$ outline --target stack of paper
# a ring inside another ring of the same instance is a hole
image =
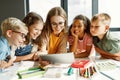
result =
[[[115,69],[117,65],[112,61],[108,60],[106,61],[100,61],[96,62],[96,65],[99,71],[106,71]]]
[[[50,67],[52,68],[48,68],[44,75],[44,77],[51,78],[57,78],[61,77],[62,73],[61,70],[62,72],[61,68],[54,68]]]

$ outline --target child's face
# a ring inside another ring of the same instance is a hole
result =
[[[83,34],[85,29],[84,25],[82,20],[77,19],[75,20],[74,20],[73,24],[71,29],[72,29],[73,32],[77,35]]]
[[[16,30],[12,31],[11,29],[9,36],[9,41],[10,45],[13,45],[18,47],[22,45],[23,44],[25,40],[25,36],[27,35],[27,31],[22,29],[20,30]]]
[[[38,22],[30,26],[29,27],[29,34],[31,38],[35,40],[41,33],[41,32],[43,28],[43,22],[39,22],[38,20]]]
[[[57,35],[66,27],[64,26],[65,20],[63,17],[59,16],[55,16],[51,17],[50,21],[51,19],[51,24],[54,35],[55,34]]]
[[[106,27],[106,25],[102,23],[103,22],[96,20],[98,21],[91,22],[90,33],[91,31],[92,36],[101,36],[105,34],[107,30]]]

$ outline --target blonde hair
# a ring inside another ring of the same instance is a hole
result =
[[[101,14],[97,14],[94,16],[93,17],[91,20],[91,22],[93,22],[97,20],[99,20],[99,22],[103,23],[105,25],[110,25],[111,19],[111,17],[106,13],[99,13]]]
[[[2,35],[6,36],[7,29],[8,30],[13,30],[14,31],[22,29],[22,28],[27,30],[28,29],[24,23],[20,20],[16,18],[12,17],[10,17],[6,19],[2,22],[1,26],[2,34]]]

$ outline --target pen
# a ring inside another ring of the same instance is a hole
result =
[[[115,79],[106,74],[102,72],[100,72],[101,74],[112,80],[116,80]]]

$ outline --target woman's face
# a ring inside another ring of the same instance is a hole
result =
[[[51,17],[50,21],[51,19],[51,23],[52,29],[54,34],[57,35],[61,32],[62,32],[62,30],[66,27],[64,26],[65,20],[63,17],[59,16],[55,16]]]
[[[30,38],[35,40],[41,33],[41,32],[43,28],[43,24],[44,26],[43,22],[38,21],[38,22],[30,26],[29,27],[29,32]]]

